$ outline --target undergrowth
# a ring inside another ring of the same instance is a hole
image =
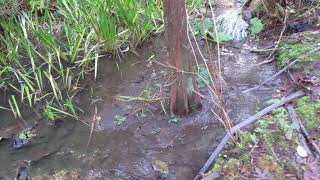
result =
[[[4,109],[11,109],[17,117],[21,116],[21,107],[25,105],[33,108],[37,105],[41,114],[51,121],[67,116],[77,117],[76,112],[78,111],[73,102],[73,98],[81,88],[81,81],[87,77],[89,73],[94,70],[94,77],[97,78],[97,66],[99,58],[107,54],[122,53],[123,49],[133,49],[146,38],[150,33],[161,29],[162,23],[161,1],[111,0],[59,0],[55,1],[41,0],[29,0],[24,2],[23,8],[15,4],[11,6],[16,10],[10,14],[6,13],[0,17],[0,78],[0,88],[10,93],[8,97],[10,108],[1,107]],[[1,2],[2,7],[9,6]]]
[[[0,89],[7,94],[8,103],[7,107],[0,107],[0,109],[11,110],[16,117],[21,117],[23,107],[28,107],[34,110],[39,114],[52,121],[68,116],[77,118],[77,112],[82,111],[74,105],[74,97],[83,87],[83,81],[93,74],[92,78],[97,79],[98,63],[101,57],[110,54],[115,56],[134,49],[146,39],[150,34],[163,31],[163,23],[162,0],[149,1],[139,0],[26,0],[20,1],[14,0],[9,2],[0,0]],[[203,4],[204,0],[188,0],[187,5],[190,13]]]

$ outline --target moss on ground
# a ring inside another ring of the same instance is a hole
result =
[[[283,40],[277,52],[276,60],[277,60],[277,65],[282,66],[286,64],[290,61],[296,59],[305,54],[316,47],[320,44],[320,33],[315,33],[305,32],[298,35],[289,37]],[[309,55],[305,57],[301,60],[300,64],[311,62],[315,60],[319,60],[320,58],[320,52],[314,52]]]
[[[239,179],[258,178],[259,174],[264,173],[266,178],[281,179],[285,178],[285,174],[296,174],[303,170],[294,160],[296,156],[296,148],[299,144],[298,134],[294,129],[293,123],[289,120],[287,110],[284,108],[278,108],[270,114],[257,122],[253,131],[249,132],[242,132],[238,135],[240,140],[238,144],[229,145],[224,152],[224,155],[220,155],[212,169],[211,172],[219,172],[222,174],[220,179]]]
[[[304,96],[297,101],[297,105],[296,110],[301,118],[305,126],[308,130],[313,130],[320,127],[320,103],[318,100],[317,102],[312,100],[309,96]]]

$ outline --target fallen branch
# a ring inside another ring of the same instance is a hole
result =
[[[295,111],[293,107],[291,106],[293,105],[289,105],[287,108],[288,113],[289,117],[289,118],[292,122],[294,125],[297,132],[298,132],[300,141],[303,146],[308,153],[308,154],[312,154],[311,155],[315,156],[313,152],[312,151],[309,146],[311,146],[307,143],[307,139],[302,131],[302,129],[300,125],[300,120]]]
[[[218,156],[223,149],[226,144],[229,140],[231,135],[233,134],[237,131],[256,121],[260,118],[269,113],[273,110],[295,99],[304,95],[305,95],[304,91],[300,90],[284,98],[278,102],[271,105],[265,108],[256,114],[241,122],[235,126],[231,128],[211,155],[207,161],[199,172],[194,179],[194,180],[198,180],[202,177],[201,175],[205,173]]]
[[[313,155],[319,158],[320,156],[320,149],[315,141],[311,138],[309,138],[310,136],[308,132],[305,128],[299,117],[296,112],[292,106],[288,106],[288,111],[290,119],[292,120],[295,125],[297,129],[298,133],[302,135],[303,143],[307,144],[307,150],[311,152],[312,153],[311,149],[313,149],[315,153]],[[308,147],[311,146],[311,148]]]
[[[280,75],[292,66],[302,59],[306,57],[315,52],[320,50],[320,47],[318,47],[302,55],[296,59],[291,62],[283,68],[278,72],[263,82],[259,85],[249,89],[243,91],[241,92],[246,93],[253,90],[257,89],[261,87],[270,81],[274,79]]]

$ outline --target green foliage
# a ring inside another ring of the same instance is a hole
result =
[[[102,53],[113,53],[124,47],[135,47],[152,32],[160,28],[162,20],[161,1],[109,0],[58,0],[53,2],[48,0],[27,0],[27,5],[28,9],[15,9],[21,11],[15,16],[8,17],[0,16],[0,27],[3,31],[0,35],[0,88],[7,89],[16,93],[18,98],[11,98],[10,103],[10,107],[16,116],[21,116],[17,100],[32,107],[36,104],[46,104],[41,110],[43,115],[50,120],[53,120],[67,116],[75,117],[78,110],[74,105],[71,97],[78,92],[77,86],[86,76],[90,71],[95,70],[95,78],[97,75],[97,63]],[[0,11],[3,6],[12,5],[20,5],[17,0],[9,3],[0,0]],[[50,3],[54,3],[55,10],[50,9]]]
[[[199,88],[202,88],[210,84],[210,73],[209,73],[207,68],[203,65],[199,65],[198,69],[198,73],[197,80]]]
[[[320,118],[319,114],[320,108],[320,102],[318,102],[312,101],[310,97],[308,96],[304,96],[297,101],[297,105],[296,109],[299,115],[302,119],[307,129],[312,130],[318,128],[320,125]]]
[[[187,4],[188,12],[191,13],[195,10],[203,6],[205,1],[206,0],[187,0],[186,2]]]
[[[209,41],[210,40],[217,42],[219,41],[220,43],[227,42],[233,39],[232,38],[229,34],[228,34],[224,32],[220,32],[218,31],[216,35],[214,28],[214,24],[210,18],[205,18],[204,20],[196,19],[192,21],[191,20],[191,24],[194,34],[200,36],[205,36],[209,37]]]
[[[265,142],[271,149],[273,145],[273,144],[277,143],[277,148],[287,150],[291,147],[295,147],[297,146],[298,138],[298,134],[294,131],[294,127],[292,123],[288,118],[288,113],[286,109],[282,107],[281,107],[272,111],[271,115],[264,118],[258,121],[255,130],[254,130],[260,138],[262,137]]]
[[[287,38],[283,40],[277,52],[277,65],[282,66],[289,62],[290,60],[294,60],[300,57],[306,53],[310,51],[316,47],[316,45],[320,43],[320,40],[319,33],[314,33],[314,34],[306,32],[305,33],[301,33],[297,39],[297,37]],[[302,59],[301,60],[296,66],[300,66],[301,67],[305,63],[311,62],[320,58],[320,53],[319,51],[315,51]]]
[[[126,117],[125,117],[121,115],[118,115],[118,114],[114,116],[114,121],[113,119],[114,124],[119,125],[123,124],[126,120]]]
[[[228,34],[224,32],[219,32],[216,34],[212,32],[208,32],[209,36],[210,34],[211,40],[212,40],[216,42],[220,42],[221,43],[231,41],[233,38]]]
[[[278,126],[280,130],[284,133],[288,132],[288,131],[293,129],[293,125],[291,123],[288,118],[288,113],[286,109],[281,107],[282,108],[278,108],[272,111],[272,115],[274,120],[275,120],[275,122]]]
[[[240,137],[241,143],[243,144],[252,143],[256,143],[257,141],[257,139],[256,135],[249,132],[241,132]]]
[[[47,104],[42,114],[44,117],[51,121],[54,121],[61,118],[61,116],[59,112],[54,109],[56,108],[54,108],[48,104]]]
[[[250,29],[249,27],[251,35],[255,35],[262,31],[263,27],[264,26],[262,22],[259,18],[255,17],[256,18],[252,18],[250,21]]]
[[[29,10],[32,12],[34,12],[38,10],[42,11],[43,10],[48,10],[49,8],[50,0],[28,0],[28,4],[29,4],[31,9]]]
[[[303,44],[299,44],[301,43],[297,44],[289,45],[284,45],[279,49],[278,64],[281,66],[285,64],[291,60],[297,59],[300,56],[310,50],[311,50],[311,48]]]
[[[32,129],[28,129],[24,131],[23,131],[20,133],[19,133],[18,137],[21,139],[28,139],[36,136],[36,134],[35,134],[30,130]]]
[[[210,31],[212,31],[214,27],[214,25],[210,18],[206,18],[202,21],[199,19],[195,19],[190,22],[192,23],[190,23],[193,30],[193,33],[196,35],[204,36],[205,35]]]

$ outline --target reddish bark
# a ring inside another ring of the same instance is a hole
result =
[[[195,78],[192,74],[184,72],[191,72],[193,66],[192,63],[192,59],[193,57],[190,44],[187,37],[188,33],[185,4],[185,0],[164,0],[164,12],[165,26],[167,42],[167,46],[169,57],[169,63],[176,68],[174,76],[173,81],[175,81],[171,86],[170,99],[170,112],[179,115],[186,115],[190,112],[191,108],[196,109],[201,109],[201,104],[199,95],[193,91],[198,91],[198,87]],[[192,83],[190,89],[190,82]]]

